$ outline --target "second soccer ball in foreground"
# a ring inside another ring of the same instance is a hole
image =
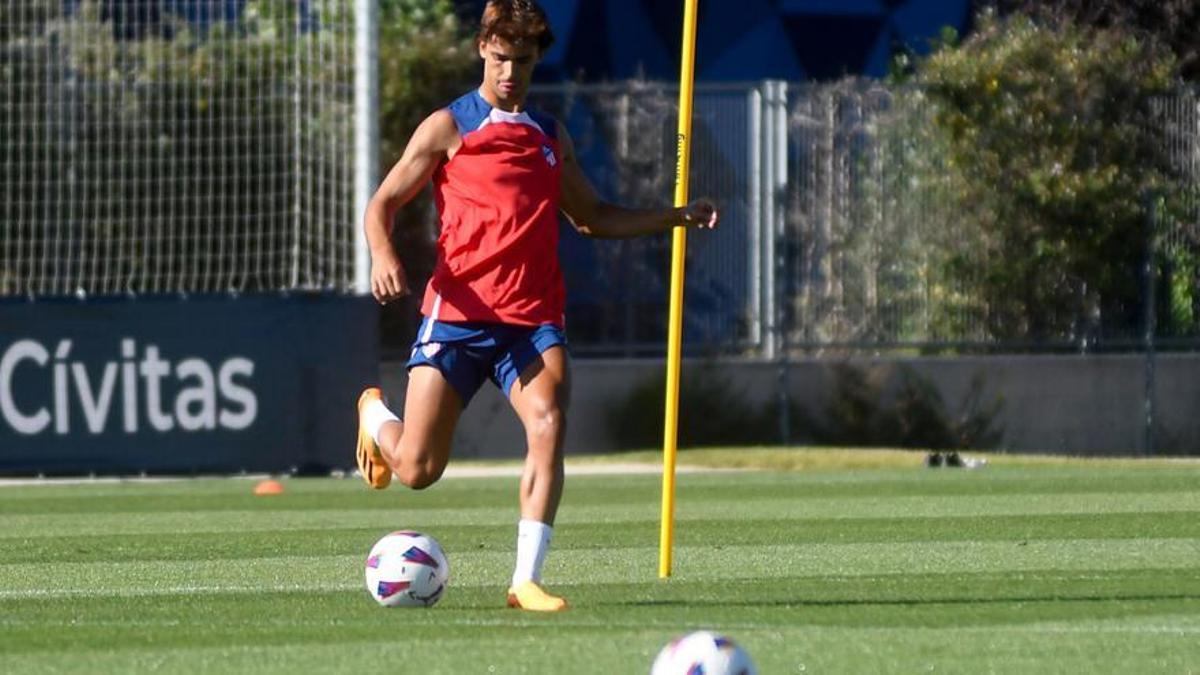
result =
[[[652,667],[651,675],[688,675],[701,672],[705,675],[755,675],[757,671],[747,653],[727,637],[708,631],[696,631],[672,641],[661,650]]]

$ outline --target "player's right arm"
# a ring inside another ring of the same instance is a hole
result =
[[[450,157],[462,143],[452,113],[443,109],[433,113],[420,124],[410,139],[402,156],[389,172],[368,204],[364,220],[364,228],[371,256],[371,286],[374,297],[383,304],[407,295],[410,291],[403,267],[391,244],[390,235],[396,212],[416,196],[425,186],[440,163]]]

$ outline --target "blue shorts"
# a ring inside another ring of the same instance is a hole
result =
[[[407,366],[409,370],[418,366],[436,367],[459,394],[465,407],[486,379],[491,379],[506,396],[523,370],[538,359],[543,352],[557,345],[568,345],[563,330],[554,325],[526,326],[479,322],[455,322],[435,321],[426,316],[420,325]]]

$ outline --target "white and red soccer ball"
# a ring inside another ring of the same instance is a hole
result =
[[[440,545],[433,538],[415,531],[395,531],[381,538],[370,550],[365,564],[365,579],[368,592],[379,604],[386,607],[409,606],[432,606],[440,599],[450,578],[450,573],[448,561]]]
[[[672,641],[661,650],[653,664],[651,675],[756,675],[756,669],[748,654],[728,637],[709,631],[695,631]]]

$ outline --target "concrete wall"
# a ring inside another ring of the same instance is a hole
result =
[[[891,382],[902,365],[933,381],[950,410],[959,407],[976,375],[984,378],[985,401],[1001,396],[1005,404],[996,421],[1004,433],[1001,447],[1009,451],[1107,455],[1140,454],[1145,431],[1145,359],[1138,355],[1090,356],[1056,355],[886,359],[849,359],[850,363]],[[573,389],[566,444],[568,453],[600,453],[618,449],[608,426],[607,407],[627,394],[631,386],[662,374],[661,361],[575,360],[573,364]],[[1158,355],[1156,362],[1155,412],[1157,447],[1163,452],[1200,454],[1200,372],[1200,355]],[[748,361],[724,361],[715,367],[745,399],[760,405],[773,405],[781,382],[786,381],[790,395],[810,412],[819,414],[833,385],[833,360],[813,359],[790,363],[782,377],[777,364]],[[524,453],[523,433],[505,398],[489,384],[482,389],[463,415],[455,440],[455,457],[518,457]],[[383,388],[399,409],[407,379],[402,363],[383,364]],[[686,361],[685,369],[697,365]]]

